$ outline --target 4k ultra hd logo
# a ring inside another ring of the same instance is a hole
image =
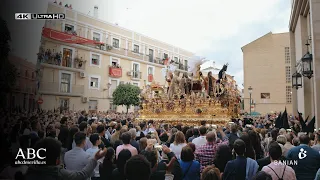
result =
[[[37,150],[36,150],[32,148],[27,148],[27,152],[23,151],[20,147],[19,150],[15,158],[15,164],[19,164],[20,165],[25,164],[23,165],[38,164],[46,164],[45,158],[46,158],[45,156],[41,156],[40,153],[42,151],[45,153],[41,153],[42,155],[45,154],[46,150],[47,149],[41,148]]]
[[[15,19],[18,20],[54,20],[65,19],[65,14],[61,13],[50,13],[46,14],[30,13],[15,13]]]

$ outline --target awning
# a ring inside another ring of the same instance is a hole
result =
[[[42,32],[42,36],[47,38],[55,40],[60,41],[67,43],[82,44],[100,45],[104,45],[104,43],[95,41],[90,39],[84,38],[76,35],[70,34],[63,32],[55,30],[48,28],[43,28]]]

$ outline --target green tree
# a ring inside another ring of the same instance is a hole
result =
[[[0,97],[5,98],[7,94],[12,92],[15,84],[16,78],[16,69],[13,64],[10,63],[8,57],[9,56],[10,48],[9,41],[11,41],[11,37],[10,34],[6,21],[1,18],[0,19]],[[3,109],[6,105],[6,101],[1,101],[0,105]]]
[[[139,97],[140,91],[139,87],[129,84],[122,84],[118,86],[113,93],[113,104],[116,105],[125,105],[127,109],[127,113],[130,106],[131,105],[135,106],[139,105],[140,101]]]

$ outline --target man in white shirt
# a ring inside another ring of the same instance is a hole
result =
[[[196,149],[203,145],[205,145],[207,142],[206,138],[206,134],[207,130],[205,126],[201,126],[199,129],[200,136],[192,140],[192,143],[195,144],[196,148]]]
[[[93,145],[92,147],[86,150],[86,154],[87,153],[92,157],[96,156],[95,155],[99,150],[98,146],[101,144],[101,139],[99,135],[100,134],[95,133],[90,136],[90,140]],[[103,163],[103,158],[98,160],[98,163],[91,178],[91,180],[99,180],[100,176],[99,171],[99,165]]]
[[[83,148],[85,147],[86,141],[86,134],[82,132],[77,132],[75,135],[75,141],[76,147],[75,147],[71,150],[65,153],[64,160],[66,166],[66,170],[73,171],[81,171],[89,162],[91,158],[90,159],[90,155],[85,152]]]

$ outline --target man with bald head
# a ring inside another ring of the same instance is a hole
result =
[[[213,165],[214,156],[215,156],[217,149],[219,145],[224,144],[228,145],[229,142],[228,139],[220,126],[217,130],[219,132],[222,137],[222,141],[219,143],[217,143],[217,139],[216,134],[215,132],[211,131],[206,134],[206,138],[207,142],[205,145],[203,145],[196,149],[195,153],[196,159],[201,165],[201,172],[206,166]]]
[[[315,150],[310,147],[310,139],[308,135],[304,134],[303,134],[299,136],[300,145],[295,147],[294,147],[288,151],[287,155],[287,159],[292,160],[296,160],[297,164],[296,165],[292,165],[292,167],[295,171],[297,180],[314,180],[317,172],[320,167],[320,156],[319,152]]]

